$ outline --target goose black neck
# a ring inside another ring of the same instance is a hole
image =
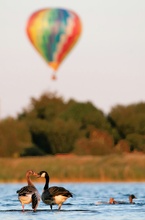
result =
[[[45,180],[46,180],[44,188],[44,190],[47,190],[49,187],[49,176],[45,176]]]

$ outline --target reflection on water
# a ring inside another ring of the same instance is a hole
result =
[[[25,184],[0,184],[0,215],[1,219],[4,218],[7,220],[12,219],[18,220],[29,219],[34,220],[32,219],[46,220],[44,219],[62,220],[69,219],[78,220],[82,219],[91,220],[97,219],[98,220],[112,220],[112,218],[116,220],[143,220],[145,215],[145,183],[74,183],[63,183],[57,185],[64,186],[73,193],[73,198],[69,198],[62,206],[62,210],[58,211],[57,206],[53,206],[53,210],[51,211],[49,206],[46,205],[41,201],[36,212],[33,212],[31,208],[31,204],[25,206],[25,212],[22,212],[21,205],[17,197],[16,190],[23,186]],[[114,197],[115,200],[124,201],[128,204],[107,204],[110,197]],[[128,197],[130,194],[134,194],[138,198],[134,200],[135,204],[129,204]],[[43,188],[43,184],[35,184],[41,194]],[[50,185],[56,185],[55,183]]]

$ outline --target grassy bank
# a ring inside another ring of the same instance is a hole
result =
[[[50,175],[51,179],[50,180],[51,182],[56,181],[88,181],[145,181],[145,154],[128,154],[124,155],[112,155],[100,157],[100,156],[95,157],[91,156],[85,156],[81,157],[72,155],[63,155],[53,156],[39,157],[17,158],[16,159],[10,158],[0,158],[0,182],[10,182],[19,181],[17,182],[25,181],[25,174],[28,169],[32,169],[38,172],[42,170],[46,170]]]

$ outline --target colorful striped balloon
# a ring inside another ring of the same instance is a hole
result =
[[[27,26],[27,33],[30,40],[32,44],[46,61],[52,69],[56,71],[64,59],[76,43],[80,36],[82,28],[80,19],[76,13],[72,11],[63,9],[55,8],[46,8],[48,9],[44,9],[37,11],[31,15],[28,21]]]

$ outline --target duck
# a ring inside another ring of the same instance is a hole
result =
[[[117,204],[119,202],[115,201],[115,199],[111,197],[109,200],[109,204]]]
[[[129,195],[129,200],[130,204],[134,204],[134,203],[133,199],[137,199],[137,198],[134,194],[130,194],[132,195]]]
[[[97,202],[96,205],[103,204],[118,204],[120,202],[116,201],[115,200],[112,196],[109,200],[109,201],[106,202],[102,201]]]
[[[111,197],[109,200],[109,204],[129,204],[127,202],[123,201],[117,201],[113,198]],[[133,199],[136,199],[136,196],[134,194],[130,194],[132,195],[129,195],[129,203],[131,204],[135,204],[133,201]]]
[[[63,187],[55,186],[49,187],[49,178],[50,180],[48,173],[45,171],[40,171],[38,174],[38,178],[40,177],[45,178],[45,183],[41,197],[42,200],[45,204],[50,205],[51,210],[52,210],[52,206],[54,205],[58,205],[58,210],[60,210],[62,206],[62,205],[68,198],[73,197],[72,193],[68,190]]]
[[[18,192],[18,198],[22,206],[22,211],[24,211],[24,206],[25,204],[29,204],[32,203],[32,207],[33,211],[37,211],[36,210],[40,201],[40,195],[38,191],[32,182],[32,179],[31,181],[30,176],[36,176],[37,178],[37,173],[32,170],[28,170],[26,173],[26,176],[27,184],[29,184],[16,191],[17,194]]]

